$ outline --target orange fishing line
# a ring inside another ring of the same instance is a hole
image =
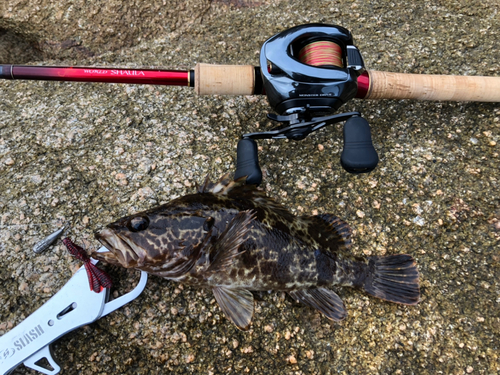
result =
[[[343,68],[342,51],[341,47],[336,43],[329,41],[317,41],[305,45],[299,52],[299,61],[305,64],[315,66],[323,66],[328,65]]]

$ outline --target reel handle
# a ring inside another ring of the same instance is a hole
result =
[[[343,133],[344,143],[344,147],[341,156],[341,165],[347,172],[355,174],[362,173],[367,173],[373,170],[378,163],[378,155],[373,145],[372,141],[370,128],[367,120],[358,116],[349,118],[344,125]]]
[[[247,176],[246,183],[259,185],[262,180],[262,173],[259,165],[257,143],[253,139],[243,138],[238,142],[237,149],[236,169],[234,177],[235,180],[241,177]]]

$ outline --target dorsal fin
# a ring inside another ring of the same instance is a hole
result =
[[[334,229],[334,230],[343,241],[346,248],[349,248],[351,244],[351,240],[352,230],[348,224],[344,221],[338,217],[332,214],[322,214],[317,216],[321,219]]]
[[[229,176],[229,174],[226,174],[221,177],[217,183],[211,182],[208,174],[203,184],[197,188],[198,193],[210,193],[218,195],[224,195],[231,198],[251,200],[257,206],[261,206],[270,209],[276,213],[282,215],[290,215],[290,212],[284,207],[272,198],[268,197],[264,191],[258,189],[256,185],[250,184],[246,184],[246,176],[241,177],[233,181]]]
[[[321,215],[308,216],[303,219],[310,219],[313,225],[322,236],[318,239],[322,242],[324,247],[326,248],[333,243],[337,244],[339,248],[347,250],[352,244],[351,238],[352,230],[346,222],[332,214],[319,214]]]
[[[231,191],[237,187],[244,185],[246,180],[246,176],[239,178],[235,180],[232,180],[229,173],[226,173],[220,178],[218,182],[214,183],[210,181],[209,175],[207,175],[202,186],[198,187],[197,192],[200,193],[210,193],[223,195],[227,195]]]
[[[209,174],[207,174],[202,185],[200,187],[197,182],[196,185],[197,194],[198,193],[203,193],[208,192],[211,183]]]

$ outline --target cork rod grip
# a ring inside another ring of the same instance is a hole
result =
[[[218,65],[204,64],[198,63],[195,68],[195,90],[197,94],[202,95],[253,95],[255,88],[255,68],[251,65]]]
[[[500,77],[468,76],[438,75],[412,74],[395,73],[376,71],[368,71],[370,79],[370,85],[367,93],[364,99],[411,99],[428,100],[461,101],[500,102]]]

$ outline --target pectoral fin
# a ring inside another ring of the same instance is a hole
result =
[[[220,307],[223,311],[227,318],[231,320],[240,330],[248,330],[253,316],[254,306],[254,299],[252,293],[245,289],[235,289],[220,286],[212,288],[214,295]]]
[[[339,296],[332,291],[325,288],[317,288],[315,289],[289,291],[288,294],[293,298],[304,304],[314,308],[318,310],[327,317],[335,321],[343,320],[347,314],[343,303]]]
[[[207,272],[218,272],[224,270],[227,266],[231,265],[235,257],[242,253],[239,250],[240,245],[246,240],[246,235],[250,229],[252,220],[255,218],[255,212],[251,210],[247,210],[239,213],[233,218],[224,231],[214,243],[210,256],[211,262]]]

